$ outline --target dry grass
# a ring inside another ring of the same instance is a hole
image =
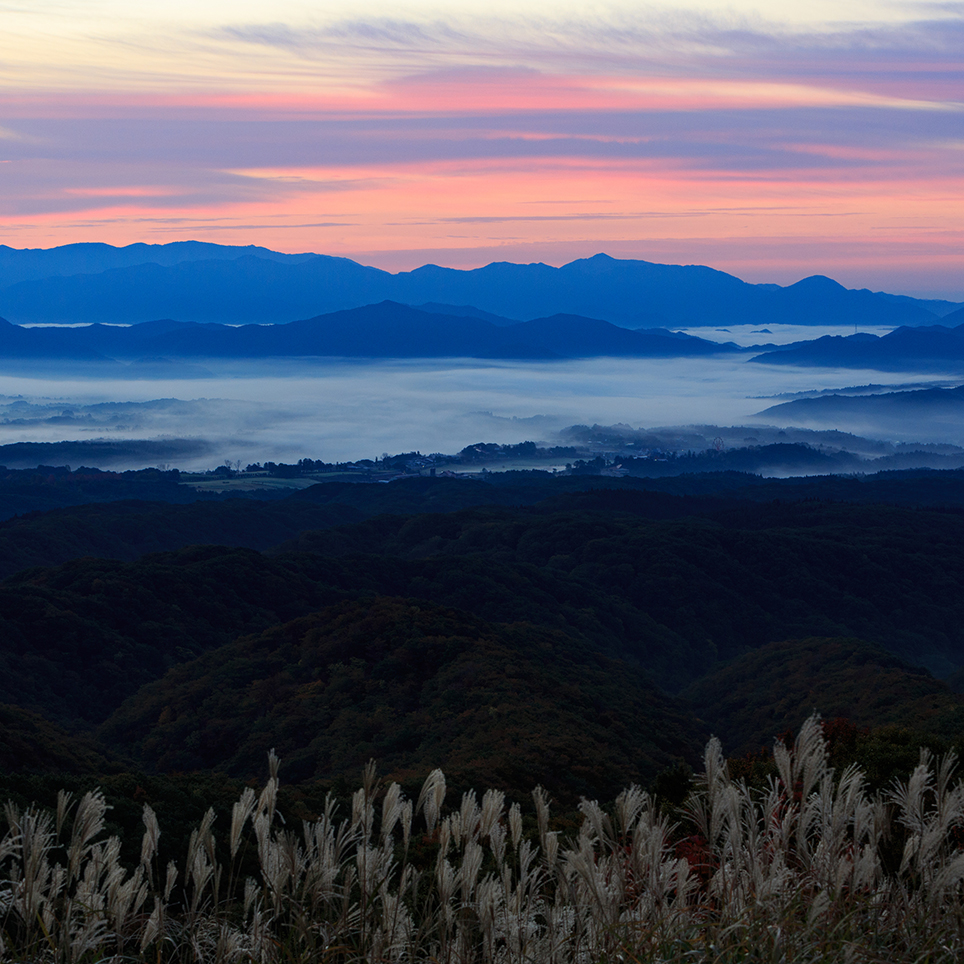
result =
[[[525,834],[521,810],[496,791],[464,795],[459,809],[445,810],[445,780],[440,770],[430,774],[417,801],[405,800],[397,784],[381,787],[370,767],[346,817],[339,821],[330,802],[322,818],[295,831],[276,818],[277,760],[272,754],[270,780],[260,795],[247,789],[235,806],[230,828],[216,840],[211,811],[192,835],[184,864],[157,867],[158,820],[146,806],[141,861],[133,871],[120,863],[120,841],[103,837],[105,801],[96,791],[75,802],[62,793],[56,814],[7,806],[8,833],[0,844],[0,960],[9,961],[345,962],[349,961],[504,962],[949,962],[964,959],[964,835],[964,786],[954,778],[954,760],[934,760],[925,752],[908,782],[871,796],[858,769],[830,770],[821,728],[815,717],[804,725],[792,749],[776,745],[777,777],[760,793],[730,779],[718,741],[707,746],[704,774],[675,826],[638,787],[623,791],[610,810],[584,800],[582,830],[569,841],[552,831],[548,802],[540,789],[533,794],[535,831]],[[244,848],[256,848],[258,873],[239,880]],[[415,834],[438,855],[414,861]]]

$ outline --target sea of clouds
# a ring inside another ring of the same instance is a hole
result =
[[[554,432],[572,424],[628,424],[634,427],[753,424],[779,394],[874,384],[885,390],[914,385],[947,385],[947,375],[772,367],[730,356],[701,359],[593,359],[552,363],[481,362],[477,360],[346,362],[331,361],[205,362],[216,378],[114,380],[54,376],[0,375],[0,444],[106,438],[117,439],[177,438],[206,440],[213,455],[187,459],[181,468],[209,468],[223,461],[293,461],[303,457],[336,461],[378,457],[388,451],[454,452],[473,442],[553,441]],[[878,434],[893,441],[964,442],[964,426],[942,424],[933,428],[912,421],[903,430],[892,425]],[[869,432],[874,426],[827,426]]]

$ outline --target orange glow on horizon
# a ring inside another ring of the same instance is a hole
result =
[[[964,178],[908,183],[855,179],[843,191],[838,183],[795,176],[781,180],[720,172],[683,172],[650,165],[561,162],[543,165],[536,185],[526,164],[495,161],[486,163],[397,165],[363,168],[262,169],[234,172],[278,191],[265,200],[211,207],[192,205],[157,207],[147,199],[159,189],[143,190],[144,201],[92,205],[69,214],[53,212],[6,223],[2,241],[22,247],[96,239],[118,244],[191,238],[231,244],[254,243],[289,251],[309,250],[350,257],[377,251],[376,265],[393,269],[416,266],[408,252],[448,249],[453,266],[478,266],[492,260],[544,260],[557,263],[598,252],[660,260],[655,244],[692,255],[670,259],[732,268],[750,264],[759,281],[785,277],[794,258],[797,277],[816,271],[831,274],[848,258],[852,266],[954,267],[964,238]],[[94,197],[136,197],[131,190],[77,192]],[[925,230],[915,246],[906,244],[907,235],[923,226]],[[741,261],[736,246],[758,251]],[[762,239],[780,239],[769,253]]]

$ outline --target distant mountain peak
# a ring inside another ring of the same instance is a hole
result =
[[[787,286],[787,290],[823,292],[839,292],[848,291],[845,287],[835,280],[823,275],[813,275],[800,280],[794,284]]]
[[[165,316],[195,322],[233,325],[282,323],[387,301],[411,305],[426,304],[463,306],[455,314],[487,320],[540,318],[560,314],[596,318],[627,328],[792,324],[888,326],[932,324],[937,318],[926,302],[848,289],[826,276],[814,275],[788,287],[751,284],[716,268],[615,258],[603,252],[556,267],[541,263],[496,262],[471,270],[428,265],[395,274],[338,256],[278,253],[252,245],[232,246],[186,241],[167,244],[136,244],[121,248],[95,243],[22,251],[0,245],[0,311],[15,323],[138,323]]]

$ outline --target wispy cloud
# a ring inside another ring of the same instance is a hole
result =
[[[281,24],[235,24],[212,31],[211,38],[274,49],[308,60],[333,59],[337,65],[349,50],[354,76],[366,67],[365,55],[382,58],[376,77],[408,69],[414,61],[424,70],[446,66],[525,66],[547,72],[594,72],[639,75],[655,71],[661,75],[742,76],[825,76],[829,70],[833,75],[892,75],[895,65],[914,64],[927,73],[960,72],[960,53],[964,18],[959,5],[934,6],[929,19],[904,18],[900,23],[860,22],[818,29],[732,13],[712,15],[684,9],[646,8],[593,11],[591,15],[534,16],[523,13],[497,19],[480,16],[416,21],[385,17],[345,19],[318,27]]]

